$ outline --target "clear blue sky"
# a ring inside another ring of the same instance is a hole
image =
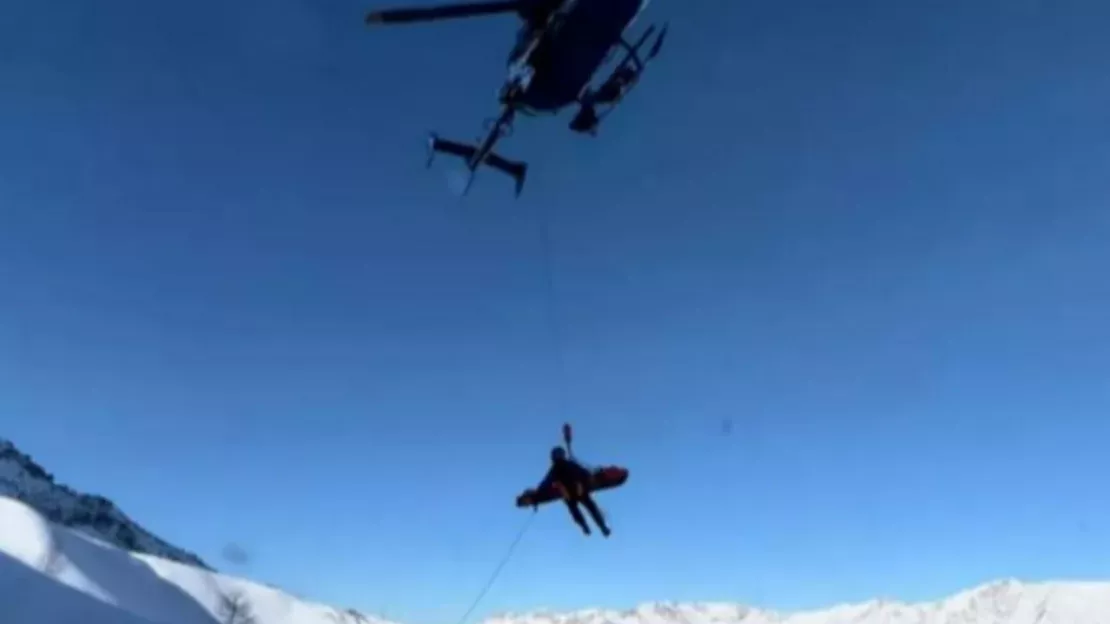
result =
[[[476,593],[528,513],[511,506],[516,493],[539,478],[563,420],[576,422],[585,459],[629,465],[629,486],[601,498],[616,531],[612,540],[583,539],[560,508],[545,510],[478,614],[535,607],[625,606],[651,599],[737,600],[787,609],[883,595],[928,599],[991,577],[1105,577],[1110,571],[1107,435],[1110,428],[1110,9],[1102,2],[817,2],[656,0],[644,18],[672,20],[665,56],[595,141],[565,133],[568,116],[522,124],[503,150],[534,165],[524,197],[514,202],[509,181],[486,173],[462,203],[448,192],[448,165],[423,169],[425,131],[470,139],[491,112],[515,24],[510,18],[368,32],[360,21],[369,4],[350,1],[52,2],[8,1],[0,37],[0,429],[71,485],[109,495],[151,529],[226,568],[323,600],[421,624],[451,624]],[[549,332],[540,218],[551,221],[561,352]],[[242,543],[255,557],[243,568],[219,561],[226,543]]]

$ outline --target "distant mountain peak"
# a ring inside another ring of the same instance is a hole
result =
[[[672,602],[648,602],[623,610],[588,609],[566,612],[539,611],[500,614],[489,619],[485,624],[956,624],[1105,624],[1110,621],[1110,582],[1056,582],[1028,583],[1013,579],[1003,579],[976,586],[938,601],[909,603],[889,598],[879,598],[857,603],[837,605],[818,610],[788,613],[723,602],[676,603]]]
[[[9,496],[22,501],[36,510],[53,523],[81,530],[92,536],[125,550],[152,555],[205,569],[213,570],[195,554],[171,544],[152,533],[129,517],[110,500],[102,496],[77,492],[71,488],[56,482],[55,477],[39,464],[28,454],[21,451],[9,440],[0,437],[0,496]]]

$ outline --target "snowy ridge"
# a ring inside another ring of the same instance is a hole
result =
[[[54,482],[54,478],[10,443],[0,438],[0,623],[14,624],[392,624],[356,611],[307,602],[271,586],[216,573],[191,553],[169,544],[137,525],[105,498],[80,494]],[[485,620],[484,624],[1110,624],[1110,582],[1072,582],[1026,583],[1008,580],[983,585],[935,602],[910,604],[882,599],[801,613],[782,613],[727,603],[647,603],[626,611],[593,609],[567,613],[539,612],[503,615]]]
[[[203,568],[209,567],[196,555],[164,541],[131,519],[109,500],[100,496],[83,494],[55,482],[54,477],[8,441],[0,437],[0,496],[9,496],[27,503],[53,523],[80,529],[123,549],[149,554]]]
[[[980,586],[936,602],[909,604],[895,601],[875,600],[859,604],[841,605],[825,610],[794,613],[766,611],[728,603],[707,603],[681,604],[660,602],[643,604],[633,609],[623,611],[592,609],[568,613],[537,612],[526,614],[506,614],[489,619],[485,624],[1110,624],[1110,582],[1078,582],[1024,583],[1014,580],[1005,580]]]
[[[102,542],[82,532],[53,524],[35,509],[12,498],[0,497],[0,620],[5,624],[390,624],[352,611],[302,601],[275,588],[149,555],[128,552]]]

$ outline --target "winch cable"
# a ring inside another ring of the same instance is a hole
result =
[[[528,518],[519,531],[502,558],[487,581],[471,604],[457,622],[457,624],[464,624],[480,603],[485,596],[495,583],[506,565],[512,557],[517,547],[529,529],[537,514],[535,512],[528,515]]]

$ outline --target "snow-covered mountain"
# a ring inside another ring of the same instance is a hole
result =
[[[354,611],[305,602],[274,588],[146,554],[128,553],[83,532],[50,523],[38,510],[12,498],[0,497],[0,621],[4,624],[390,624]]]
[[[1110,582],[1023,583],[1015,580],[1006,580],[977,587],[936,602],[909,604],[894,601],[878,600],[810,612],[786,613],[758,610],[735,604],[723,603],[680,604],[672,603],[649,603],[630,610],[586,610],[569,613],[552,613],[508,614],[490,619],[484,624],[1110,624]]]
[[[216,573],[194,555],[169,544],[140,527],[104,498],[79,494],[54,482],[53,477],[10,443],[0,440],[0,621],[4,624],[390,624],[354,611],[307,602],[271,586]],[[1110,624],[1110,582],[1025,583],[1010,580],[987,584],[932,603],[909,604],[880,600],[803,613],[780,613],[724,603],[649,603],[624,611],[594,609],[568,613],[507,614],[489,619],[483,624]]]
[[[36,510],[16,499],[0,497],[0,622],[10,624],[392,624],[354,611],[306,602],[268,586],[144,554],[128,553],[81,532],[51,523]],[[761,611],[731,604],[646,604],[627,611],[591,610],[560,614],[540,613],[508,615],[487,620],[488,624],[1110,624],[1110,583],[1064,583],[1024,584],[1014,580],[982,586],[934,603],[912,604],[876,601],[805,613],[785,614]]]
[[[53,523],[82,530],[126,550],[149,554],[203,568],[209,567],[195,554],[173,545],[158,537],[131,519],[109,500],[100,496],[79,493],[54,481],[54,477],[9,441],[0,438],[0,496],[9,496],[25,502]]]

